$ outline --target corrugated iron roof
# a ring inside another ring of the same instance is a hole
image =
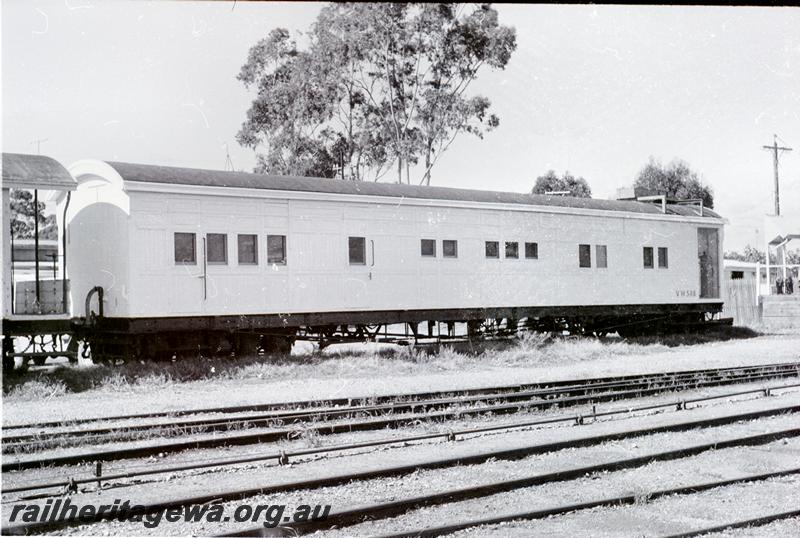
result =
[[[53,158],[41,155],[36,155],[9,153],[3,152],[2,157],[2,176],[4,188],[38,189],[47,190],[74,190],[77,185],[76,181],[66,169],[57,161]]]
[[[389,183],[361,182],[309,177],[265,175],[252,173],[209,170],[116,162],[108,162],[124,180],[136,182],[275,190],[420,199],[567,207],[651,214],[661,214],[660,206],[639,202],[517,193],[409,185]],[[667,205],[667,213],[686,216],[700,216],[699,209],[691,206]],[[703,213],[704,217],[720,218],[715,212],[705,209]]]

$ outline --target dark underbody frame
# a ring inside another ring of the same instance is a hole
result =
[[[94,359],[107,360],[128,359],[161,360],[199,354],[251,354],[260,350],[267,352],[287,352],[296,338],[317,341],[322,346],[337,342],[374,340],[378,338],[403,342],[410,339],[455,337],[454,323],[467,323],[467,337],[513,332],[518,328],[539,331],[567,331],[573,334],[593,334],[599,336],[615,332],[624,337],[656,333],[698,325],[722,310],[722,302],[696,303],[571,306],[548,306],[409,310],[361,311],[254,315],[124,318],[108,318],[92,314],[89,319],[79,318],[56,320],[4,320],[4,365],[8,365],[10,336],[18,336],[70,334],[88,342]],[[41,362],[49,356],[65,355],[77,358],[77,345],[65,353],[48,353],[44,348],[32,358]],[[385,327],[405,323],[406,334],[389,334]],[[445,333],[438,324],[445,324]]]

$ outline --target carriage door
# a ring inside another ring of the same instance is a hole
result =
[[[171,283],[166,293],[170,313],[174,315],[183,315],[198,314],[202,312],[205,286],[205,269],[204,240],[203,236],[195,232],[183,231],[177,231],[173,233],[174,243],[174,270],[172,274]]]
[[[700,279],[700,298],[719,298],[719,245],[718,230],[711,228],[698,228],[698,252]]]
[[[203,288],[202,293],[204,313],[218,313],[225,310],[226,303],[231,302],[231,298],[227,293],[227,278],[230,273],[228,268],[229,262],[229,256],[228,233],[205,233],[200,246],[203,262],[202,266],[203,274]]]
[[[347,309],[358,309],[370,306],[369,296],[370,284],[373,278],[375,262],[375,240],[367,237],[354,235],[348,237],[348,274],[342,285],[344,305]]]

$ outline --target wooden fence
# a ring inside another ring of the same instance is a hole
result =
[[[733,317],[735,325],[745,326],[761,324],[761,309],[759,303],[756,299],[756,292],[755,281],[751,279],[740,279],[738,280],[728,280],[724,282],[723,289],[724,294],[723,297],[724,302],[722,316],[725,317]]]

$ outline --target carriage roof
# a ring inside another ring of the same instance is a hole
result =
[[[125,181],[179,185],[256,189],[348,195],[358,195],[417,199],[564,207],[650,214],[662,214],[660,206],[643,202],[542,195],[506,192],[409,185],[391,183],[363,182],[311,177],[267,175],[262,174],[114,162],[107,162]],[[690,205],[667,204],[665,213],[682,216],[720,218],[718,214],[705,208],[701,212],[699,207]]]
[[[71,175],[59,162],[49,156],[38,155],[10,153],[2,152],[2,170],[3,188],[35,189],[50,190],[75,190],[77,183]]]

